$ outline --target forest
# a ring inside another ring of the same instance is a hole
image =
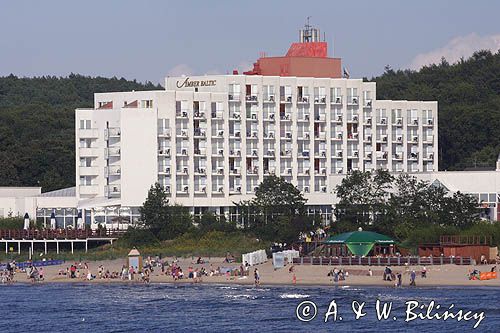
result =
[[[138,90],[163,89],[160,85],[115,78],[92,77],[72,74],[67,77],[48,76],[29,78],[22,78],[12,75],[0,78],[0,186],[42,186],[43,192],[75,185],[74,109],[93,107],[93,93]],[[440,64],[427,66],[418,71],[406,70],[393,70],[387,65],[383,74],[370,79],[377,82],[377,99],[410,100],[438,100],[439,152],[439,170],[461,170],[472,167],[493,167],[500,150],[500,60],[500,52],[493,54],[489,51],[478,51],[471,58],[462,60],[455,64],[449,64],[444,58]]]

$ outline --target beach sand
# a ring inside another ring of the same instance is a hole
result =
[[[293,285],[293,276],[295,273],[297,285],[334,285],[332,277],[326,276],[335,266],[326,266],[298,265],[294,266],[294,273],[289,272],[290,265],[277,270],[273,269],[272,260],[263,264],[250,267],[250,275],[246,277],[204,276],[201,283],[230,284],[237,284],[254,285],[253,272],[255,268],[259,269],[261,285]],[[421,278],[420,273],[422,266],[391,266],[394,273],[401,272],[403,276],[403,286],[409,286],[409,272],[414,269],[417,273],[416,286],[422,286],[500,286],[500,279],[481,281],[472,281],[467,278],[468,272],[475,268],[483,272],[489,272],[493,265],[473,266],[444,265],[440,266],[427,266],[427,278]],[[336,285],[353,286],[363,285],[368,286],[381,286],[394,287],[394,281],[383,281],[382,277],[385,266],[351,266],[336,266],[350,273],[345,281],[339,281]],[[44,283],[73,283],[77,282],[96,283],[140,283],[138,274],[135,281],[124,281],[120,279],[97,279],[90,281],[84,280],[85,270],[81,269],[82,277],[78,279],[74,279],[58,274],[59,270],[64,270],[73,263],[67,262],[62,265],[44,267]],[[214,268],[221,267],[239,267],[240,264],[226,264],[223,258],[210,258],[207,264],[193,264],[197,258],[178,258],[180,266],[187,277],[188,267],[199,268],[204,267],[209,270],[211,264]],[[126,258],[113,260],[88,262],[89,268],[92,274],[97,275],[98,265],[103,265],[105,270],[120,272],[122,265],[126,264]],[[151,283],[174,283],[172,276],[161,275],[161,268],[155,268],[151,276]],[[14,281],[18,283],[30,283],[25,273],[20,272],[15,275]],[[175,283],[192,283],[191,279],[185,278]],[[374,276],[368,276],[368,268],[372,270]],[[170,264],[173,258],[165,258]]]

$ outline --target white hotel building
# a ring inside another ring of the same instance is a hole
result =
[[[308,31],[301,31],[301,42],[293,44],[286,57],[262,58],[255,64],[254,70],[245,74],[169,77],[165,81],[165,90],[104,93],[95,94],[95,104],[93,109],[77,109],[75,114],[76,188],[57,191],[32,197],[33,203],[23,205],[37,208],[28,212],[46,220],[57,209],[72,209],[72,215],[79,213],[95,228],[101,222],[110,228],[118,215],[133,223],[139,216],[138,209],[146,199],[149,188],[158,181],[169,193],[171,203],[178,203],[190,208],[194,215],[208,210],[232,219],[237,213],[234,203],[252,198],[256,187],[269,175],[275,174],[294,184],[305,194],[310,214],[319,214],[327,221],[331,220],[336,197],[332,192],[350,170],[368,170],[385,169],[395,173],[408,172],[431,182],[436,182],[452,191],[459,191],[475,194],[482,205],[487,204],[489,219],[497,219],[497,204],[500,191],[500,171],[470,172],[466,178],[463,172],[438,172],[438,106],[436,101],[397,101],[376,99],[376,83],[340,77],[340,59],[326,58],[326,43],[317,41],[316,31],[312,29],[312,39],[306,39]],[[317,75],[323,68],[327,75]]]

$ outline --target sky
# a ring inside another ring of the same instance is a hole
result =
[[[450,63],[469,56],[477,49],[500,50],[500,1],[425,0],[413,1],[382,0],[378,1],[274,1],[270,0],[238,1],[188,1],[130,1],[126,0],[44,1],[0,0],[0,75],[36,76],[47,75],[65,76],[72,73],[96,76],[117,77],[162,83],[165,76],[229,73],[234,69],[247,70],[263,51],[270,56],[284,55],[292,42],[298,41],[298,30],[303,27],[308,15],[311,23],[325,33],[330,55],[341,58],[353,78],[370,77],[381,74],[386,66],[417,69],[424,65],[439,61],[443,55]]]

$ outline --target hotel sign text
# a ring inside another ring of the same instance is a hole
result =
[[[183,81],[177,81],[176,84],[177,88],[190,87],[202,87],[215,86],[216,84],[216,80],[202,80],[190,81],[188,77]]]

